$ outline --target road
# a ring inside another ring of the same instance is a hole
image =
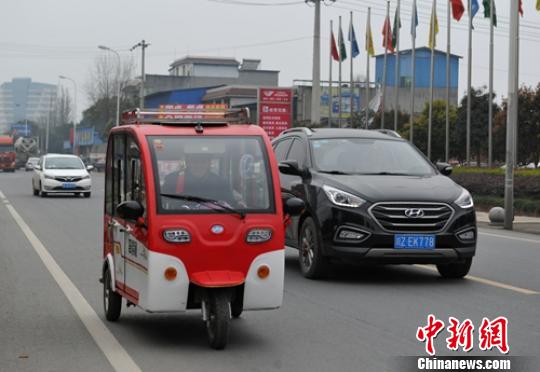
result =
[[[213,351],[207,345],[205,326],[198,311],[167,315],[147,314],[136,308],[124,309],[119,323],[108,323],[103,318],[101,285],[98,281],[101,266],[103,174],[93,174],[94,190],[91,198],[59,197],[38,198],[31,195],[30,172],[19,171],[14,174],[0,173],[0,356],[0,371],[114,371],[108,357],[120,350],[142,371],[386,371],[397,356],[424,356],[424,346],[415,339],[417,327],[425,325],[427,315],[431,313],[446,321],[450,315],[461,320],[468,318],[479,327],[483,317],[494,318],[504,314],[509,320],[510,356],[540,356],[540,240],[538,236],[503,232],[494,230],[481,230],[478,251],[469,279],[461,280],[443,280],[430,267],[414,266],[371,267],[367,266],[338,266],[327,281],[311,281],[303,278],[298,268],[296,251],[287,250],[284,306],[277,311],[245,313],[240,319],[232,321],[229,345],[225,351]],[[66,281],[73,284],[92,310],[81,317],[36,252],[36,244],[43,247],[66,275]],[[105,353],[85,325],[89,322],[97,326],[104,324],[119,347]],[[444,336],[436,339],[435,345],[440,355],[463,355],[446,350]],[[496,352],[481,352],[476,346],[471,355],[501,355]],[[14,213],[21,216],[18,222],[14,217]],[[24,232],[20,221],[28,227]]]

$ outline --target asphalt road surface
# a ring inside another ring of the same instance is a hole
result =
[[[444,280],[429,266],[338,266],[327,281],[311,281],[301,277],[295,251],[287,250],[284,305],[277,311],[247,312],[239,319],[232,321],[228,348],[222,352],[208,348],[205,327],[199,311],[166,315],[148,314],[136,308],[124,308],[119,323],[105,322],[102,309],[102,288],[98,280],[101,268],[102,235],[103,174],[93,174],[94,187],[91,199],[68,196],[41,198],[32,196],[30,172],[19,171],[13,174],[0,173],[0,371],[109,371],[113,370],[180,371],[391,371],[397,356],[425,356],[424,345],[415,339],[417,327],[426,325],[426,316],[431,313],[446,322],[451,315],[460,320],[470,319],[478,327],[484,317],[492,319],[502,315],[508,318],[510,356],[540,356],[540,240],[538,236],[481,229],[478,251],[469,278],[462,280]],[[435,344],[438,354],[459,356],[465,354],[446,350],[445,337],[437,337]],[[500,356],[499,351],[481,352],[477,345],[469,355]]]

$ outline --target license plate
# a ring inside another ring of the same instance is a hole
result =
[[[62,188],[65,189],[72,189],[76,188],[76,184],[71,182],[66,182],[62,184]]]
[[[394,248],[399,249],[426,249],[426,250],[435,248],[435,235],[395,235],[394,244]]]

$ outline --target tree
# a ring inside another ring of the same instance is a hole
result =
[[[409,122],[410,118],[409,114],[398,110],[398,132],[402,131]],[[389,129],[394,130],[394,110],[384,112],[385,118],[385,129]],[[374,114],[373,120],[370,126],[370,129],[377,129],[381,128],[381,120],[382,116],[380,111]],[[364,117],[360,117],[361,120]],[[363,119],[362,123],[363,124]]]

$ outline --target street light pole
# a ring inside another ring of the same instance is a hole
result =
[[[113,49],[103,45],[99,45],[98,48],[102,50],[107,51],[114,53],[117,57],[118,58],[117,71],[117,90],[116,111],[116,118],[115,122],[116,122],[115,126],[119,126],[120,118],[120,96],[121,92],[120,85],[121,59],[120,55],[117,51]]]
[[[139,108],[142,109],[144,108],[144,104],[145,84],[145,50],[150,44],[151,43],[146,43],[144,39],[142,41],[133,46],[130,50],[131,51],[132,51],[138,47],[141,47],[142,51],[141,56],[141,77],[140,94],[140,99]]]
[[[58,77],[61,79],[68,80],[72,82],[74,87],[74,111],[73,132],[73,154],[78,155],[77,140],[76,132],[77,124],[77,85],[75,81],[71,78],[61,75]]]

